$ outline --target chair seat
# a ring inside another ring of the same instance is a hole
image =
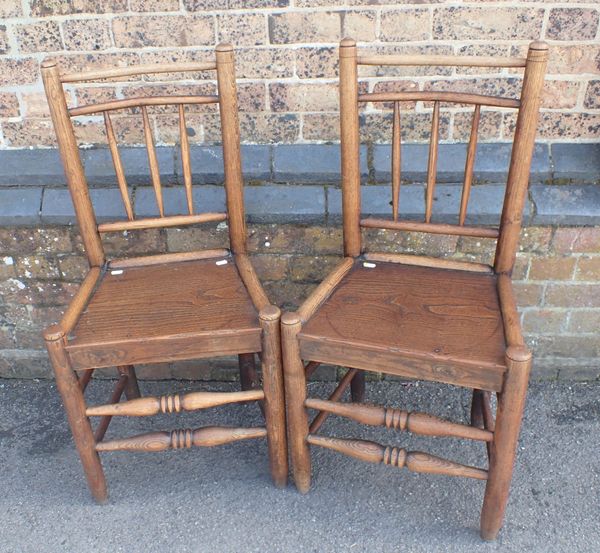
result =
[[[260,351],[261,330],[257,312],[240,277],[232,257],[227,257],[227,263],[216,264],[218,258],[127,268],[115,271],[108,270],[103,276],[93,296],[68,339],[67,348],[73,368],[88,368],[195,358],[205,356]]]
[[[330,296],[307,322],[299,334],[301,356],[306,359],[418,378],[440,381],[492,390],[501,390],[505,369],[505,342],[495,276],[491,274],[380,262],[369,268],[358,260]]]

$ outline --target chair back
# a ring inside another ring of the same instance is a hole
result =
[[[347,38],[340,42],[340,103],[344,247],[345,255],[355,257],[363,252],[361,228],[373,228],[497,239],[494,266],[495,272],[511,274],[514,265],[533,152],[540,101],[549,47],[543,42],[531,42],[526,58],[412,55],[358,55],[355,41]],[[519,98],[500,97],[469,92],[455,92],[439,90],[359,93],[358,66],[448,66],[525,68]],[[517,116],[506,188],[499,228],[465,225],[472,184],[482,106],[517,110]],[[359,105],[366,102],[393,103],[391,154],[392,215],[390,219],[361,218],[359,150],[360,146]],[[432,223],[440,127],[440,103],[474,105],[459,211],[455,224]],[[401,183],[401,103],[419,101],[433,103],[425,195],[424,220],[399,220],[399,203]]]
[[[236,253],[244,253],[246,237],[243,198],[243,185],[240,150],[240,139],[233,48],[227,43],[216,47],[215,62],[142,65],[77,73],[61,73],[56,61],[48,60],[42,64],[41,71],[62,162],[90,266],[102,266],[106,260],[101,238],[102,233],[142,229],[181,226],[213,221],[228,221],[231,249]],[[226,213],[199,213],[194,205],[189,141],[187,132],[185,106],[201,104],[219,104],[226,196]],[[90,82],[115,78],[126,79],[132,76],[180,72],[216,71],[217,95],[151,95],[100,102],[68,108],[64,86],[69,83]],[[117,182],[127,218],[126,220],[97,223],[79,148],[74,131],[73,117],[99,115],[103,117],[108,145],[111,154]],[[119,151],[111,116],[114,112],[133,108],[138,110],[142,121],[151,179],[159,216],[140,218],[136,216]],[[187,212],[176,215],[165,215],[162,185],[153,132],[148,113],[150,106],[176,106]]]

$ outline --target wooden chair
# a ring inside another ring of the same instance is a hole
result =
[[[523,340],[511,280],[526,195],[548,47],[540,42],[531,43],[526,59],[430,56],[359,56],[353,39],[344,39],[340,46],[340,91],[344,259],[296,311],[282,316],[282,343],[291,458],[296,486],[302,492],[309,490],[311,477],[310,445],[325,447],[367,462],[382,463],[414,471],[469,477],[487,481],[481,520],[482,538],[494,540],[501,526],[506,506],[532,357]],[[502,98],[474,94],[434,91],[420,91],[359,94],[357,71],[359,65],[524,67],[525,71],[520,99]],[[500,228],[485,228],[464,224],[473,172],[481,105],[517,109],[518,115]],[[362,400],[365,370],[412,378],[448,383],[473,389],[472,424],[460,424],[424,414],[384,407],[338,402],[350,384],[354,401]],[[391,219],[360,218],[359,109],[360,102],[394,102],[392,153],[392,215]],[[472,128],[467,154],[462,198],[457,224],[432,223],[441,101],[475,105]],[[363,423],[426,435],[455,437],[483,441],[488,447],[488,470],[467,466],[429,455],[365,441],[327,437],[316,433],[330,413]],[[398,220],[400,184],[400,101],[430,101],[433,107],[424,221]],[[497,239],[494,266],[420,256],[364,252],[361,232],[366,227]],[[328,400],[307,398],[306,378],[322,362],[350,368]],[[498,403],[495,421],[490,406],[490,392],[497,393]],[[318,411],[309,424],[307,409]]]
[[[54,61],[42,64],[42,75],[64,167],[90,269],[59,324],[49,327],[44,335],[58,386],[91,492],[99,503],[108,499],[105,479],[98,452],[119,450],[150,451],[217,445],[252,438],[267,438],[272,478],[278,487],[287,484],[287,454],[279,330],[280,310],[269,303],[247,256],[233,47],[226,44],[216,47],[216,62],[138,66],[62,75]],[[198,213],[193,210],[190,153],[185,120],[185,105],[218,103],[221,121],[227,213]],[[143,74],[210,71],[216,70],[218,96],[149,96],[67,108],[63,84]],[[238,354],[242,391],[229,393],[200,392],[141,398],[133,365],[230,355]],[[228,221],[231,250],[209,250],[109,260],[105,254],[100,236],[108,232],[179,226],[214,221]],[[97,224],[71,120],[73,116],[102,113],[117,180],[128,220]],[[102,441],[112,416],[143,416],[194,410],[249,400],[259,402],[265,414],[265,427],[247,428],[212,427],[157,432],[121,439]],[[145,136],[152,183],[160,216],[153,218],[135,218],[109,113],[131,107],[139,108]],[[184,182],[188,213],[165,217],[159,169],[146,106],[177,106]],[[121,374],[108,404],[87,406],[83,393],[95,369],[116,366]],[[261,358],[262,386],[255,369],[255,353]],[[88,417],[101,417],[94,433]],[[128,400],[118,403],[123,392]]]

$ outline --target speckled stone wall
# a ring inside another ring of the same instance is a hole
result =
[[[540,128],[540,140],[597,141],[600,123],[599,74],[600,67],[599,4],[593,1],[554,2],[550,0],[465,1],[461,2],[416,0],[393,2],[369,0],[82,0],[75,2],[55,0],[4,0],[0,5],[0,148],[25,148],[54,145],[42,90],[38,64],[47,56],[59,58],[61,66],[71,71],[128,64],[210,59],[215,43],[228,40],[237,46],[237,70],[240,82],[242,140],[251,143],[295,143],[338,140],[336,46],[342,36],[353,36],[365,50],[380,53],[405,53],[507,55],[523,54],[529,40],[546,39],[552,46]],[[442,79],[449,90],[471,86],[492,94],[510,94],[521,75],[504,69],[496,70],[438,68],[417,72],[412,68],[390,71],[364,69],[365,87],[372,91],[387,90],[390,78],[400,78],[399,89],[426,89]],[[140,82],[126,91],[119,83],[102,83],[92,88],[69,87],[69,100],[75,105],[94,99],[140,93],[140,88],[166,88],[168,92],[198,90],[198,82],[182,81],[183,75],[171,75]],[[440,138],[444,141],[461,141],[466,139],[471,117],[464,107],[442,108]],[[481,139],[492,141],[507,140],[513,130],[514,118],[509,112],[485,111],[480,126]],[[409,106],[404,117],[405,140],[424,141],[429,128],[430,105]],[[210,112],[190,121],[193,143],[211,142],[218,138],[215,114]],[[364,116],[367,130],[375,141],[388,140],[386,126],[381,124],[389,115],[385,107],[366,106]],[[142,142],[140,118],[125,114],[115,122],[119,141],[130,144]],[[172,143],[177,135],[176,121],[157,110],[152,115],[159,143]],[[78,132],[83,143],[103,142],[101,120],[87,117],[79,119]]]

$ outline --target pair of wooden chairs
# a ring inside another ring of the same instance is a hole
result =
[[[483,539],[494,539],[501,526],[507,499],[532,357],[523,340],[511,281],[528,181],[547,55],[546,44],[532,42],[526,58],[411,56],[358,56],[355,42],[347,38],[340,44],[340,92],[344,259],[295,312],[282,315],[269,303],[249,260],[246,247],[239,132],[232,46],[222,44],[216,48],[216,62],[128,68],[62,75],[55,63],[44,63],[42,72],[61,155],[91,269],[60,323],[45,331],[45,339],[73,434],[93,496],[102,503],[108,496],[98,452],[120,450],[157,451],[172,448],[215,445],[243,439],[267,437],[272,478],[279,487],[288,479],[286,427],[295,483],[300,492],[309,490],[311,473],[310,446],[322,446],[368,462],[383,463],[416,471],[469,477],[487,481],[480,528]],[[525,68],[519,99],[440,91],[359,93],[358,70],[359,65],[440,65]],[[481,105],[517,110],[517,120],[500,228],[466,225],[473,173]],[[365,102],[393,102],[392,149],[392,217],[388,219],[361,218],[359,152],[359,104]],[[453,384],[474,390],[470,424],[458,424],[424,414],[364,404],[365,371]],[[217,70],[218,96],[153,96],[68,108],[62,84],[150,73]],[[220,107],[227,213],[194,213],[191,168],[184,105],[218,103]],[[161,397],[140,397],[133,365],[238,354],[242,392],[222,393],[199,392]],[[100,237],[108,232],[174,226],[227,220],[231,249],[107,260]],[[432,223],[441,103],[475,105],[457,224]],[[487,445],[489,469],[466,466],[429,455],[365,441],[326,437],[317,433],[330,414],[377,426],[421,434],[479,440]],[[113,163],[128,220],[97,224],[71,122],[73,116],[103,113]],[[259,401],[265,416],[265,427],[180,430],[105,441],[104,436],[112,416],[148,416],[247,401]],[[400,102],[434,102],[423,222],[398,219],[401,175]],[[361,229],[373,228],[498,239],[494,266],[418,256],[368,252],[363,245]],[[133,107],[141,110],[152,182],[160,218],[135,218],[109,112]],[[146,107],[177,105],[184,184],[189,214],[165,217],[159,170]],[[322,362],[350,368],[327,400],[307,397],[306,379]],[[120,376],[109,404],[88,406],[83,394],[95,368],[118,367]],[[499,397],[495,419],[490,401],[491,392]],[[339,402],[348,386],[351,390],[352,403]],[[254,357],[259,356],[262,379],[257,374]],[[98,417],[99,423],[94,431],[89,419]],[[317,412],[309,424],[308,410]]]

